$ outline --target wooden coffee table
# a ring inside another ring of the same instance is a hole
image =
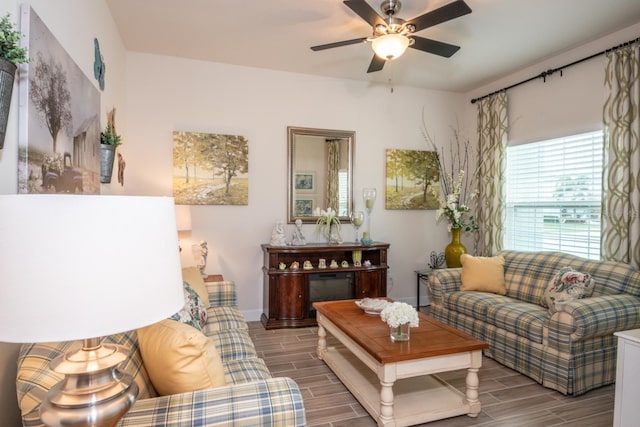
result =
[[[481,407],[478,397],[478,371],[482,363],[482,349],[489,347],[486,343],[420,313],[420,326],[410,330],[410,340],[405,342],[392,342],[389,335],[389,327],[379,317],[366,314],[354,304],[354,300],[318,302],[312,304],[317,311],[318,333],[318,357],[326,363],[376,421],[379,426],[408,426],[464,414],[475,418],[480,412]],[[460,392],[433,374],[467,368],[466,383],[466,394]],[[335,337],[343,346],[327,347],[326,333]]]

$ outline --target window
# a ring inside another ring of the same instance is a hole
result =
[[[339,198],[338,203],[338,216],[347,216],[348,208],[348,170],[339,170],[338,175]]]
[[[508,249],[533,251],[552,250],[565,252],[592,259],[599,259],[600,249],[600,223],[602,158],[603,144],[601,131],[587,133],[516,146],[507,148],[506,191],[506,225],[504,246]]]

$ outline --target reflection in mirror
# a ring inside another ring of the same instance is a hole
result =
[[[288,127],[288,223],[293,223],[299,218],[305,223],[315,223],[318,217],[319,210],[325,210],[330,207],[336,211],[341,222],[347,223],[353,207],[352,192],[353,160],[353,153],[355,141],[355,132],[349,131]]]

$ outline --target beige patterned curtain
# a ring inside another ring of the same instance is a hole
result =
[[[340,163],[340,150],[339,139],[332,139],[330,140],[326,140],[327,144],[327,181],[326,206],[331,208],[337,212],[339,203],[339,177],[338,175]]]
[[[507,115],[507,99],[506,92],[501,92],[478,101],[478,165],[478,188],[477,221],[479,228],[475,238],[476,254],[483,256],[490,256],[502,249],[503,245],[505,211],[504,210],[504,183],[506,163],[505,159],[507,139],[508,120]]]
[[[638,44],[636,43],[606,53],[605,85],[608,92],[603,111],[604,131],[604,153],[602,211],[601,220],[602,231],[601,256],[602,260],[611,260],[628,263],[637,268],[640,268],[640,219],[638,215],[640,204],[640,123],[639,112],[640,96],[639,59]]]

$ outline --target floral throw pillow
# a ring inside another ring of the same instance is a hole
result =
[[[553,315],[557,310],[556,304],[589,297],[593,294],[595,283],[593,279],[589,274],[585,274],[575,270],[571,267],[564,267],[553,277],[542,297],[541,304],[549,309],[549,313]]]
[[[183,282],[183,287],[185,302],[185,306],[180,310],[169,318],[192,326],[201,331],[207,320],[207,315],[206,306],[197,293],[187,282]]]

